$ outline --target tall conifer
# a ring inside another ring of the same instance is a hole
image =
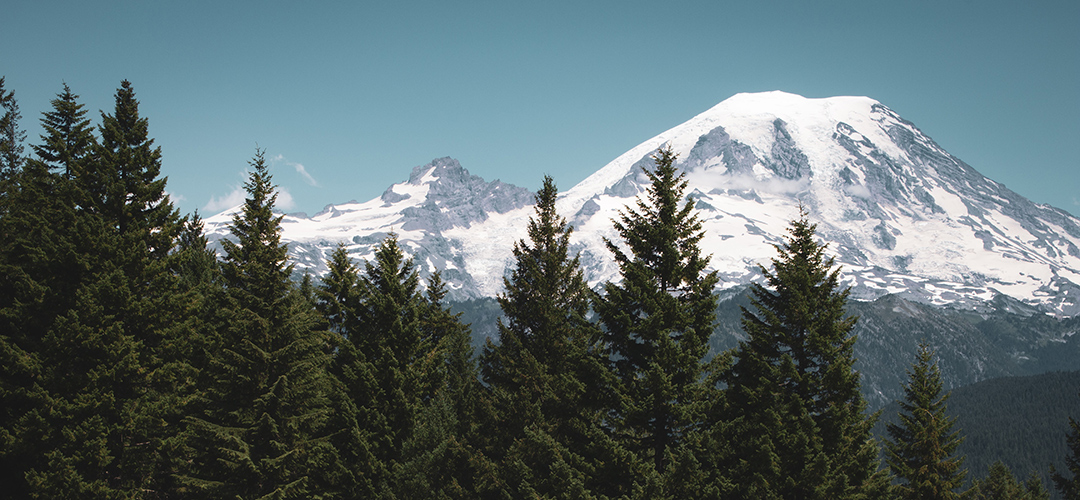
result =
[[[874,418],[866,417],[866,404],[859,391],[859,373],[853,370],[855,337],[850,334],[856,318],[846,317],[844,308],[849,291],[839,288],[839,269],[833,269],[833,259],[825,256],[825,247],[815,241],[816,226],[808,221],[808,214],[800,207],[800,217],[791,223],[788,237],[772,261],[772,269],[760,268],[766,282],[750,286],[754,311],[743,309],[743,327],[749,338],[738,345],[733,364],[720,378],[726,385],[729,462],[724,465],[735,490],[728,493],[735,498],[861,498],[862,494],[874,497],[884,495],[888,480],[878,469],[878,449],[870,433]]]
[[[429,279],[425,296],[426,302],[421,319],[421,344],[425,355],[413,368],[421,382],[421,399],[411,434],[403,443],[402,459],[394,471],[395,492],[398,498],[450,498],[468,499],[486,496],[485,486],[493,475],[490,461],[475,447],[480,387],[473,351],[469,326],[460,322],[461,313],[452,313],[443,303],[447,288],[436,271]]]
[[[904,499],[957,499],[959,495],[956,490],[961,487],[967,471],[960,469],[965,457],[954,455],[962,440],[958,431],[951,430],[957,418],[948,416],[946,404],[949,394],[942,394],[943,385],[938,366],[933,360],[933,351],[925,344],[920,344],[916,360],[909,372],[909,381],[904,385],[905,399],[899,403],[902,411],[899,415],[900,423],[886,426],[891,440],[886,442],[886,457],[893,474],[904,482],[896,486],[897,494]]]
[[[536,193],[536,214],[528,220],[528,240],[521,240],[514,246],[515,266],[504,280],[505,291],[498,298],[506,320],[499,319],[499,344],[488,341],[483,353],[483,372],[496,412],[496,421],[487,436],[493,439],[491,448],[501,461],[501,474],[512,496],[537,495],[553,498],[584,497],[594,494],[617,496],[631,492],[629,481],[612,480],[612,476],[631,475],[627,463],[619,463],[613,442],[604,430],[605,409],[614,404],[599,328],[587,319],[593,294],[586,281],[577,256],[569,255],[571,227],[556,211],[557,190],[551,177],[545,177],[542,188]]]
[[[4,91],[4,77],[0,76],[0,107],[3,111],[0,117],[0,181],[12,175],[20,169],[25,160],[23,143],[26,133],[19,126],[21,115],[17,101],[14,96],[14,91]]]
[[[4,193],[0,200],[0,364],[5,368],[0,375],[0,473],[13,496],[29,496],[25,473],[48,468],[45,453],[50,447],[51,425],[43,415],[51,388],[45,378],[50,367],[45,340],[57,319],[74,305],[78,288],[91,268],[85,257],[80,237],[84,223],[78,215],[70,180],[53,171],[53,165],[33,158],[25,166],[1,181]],[[85,150],[74,154],[80,162]]]
[[[334,432],[333,442],[342,460],[341,482],[343,497],[376,498],[390,491],[390,465],[376,455],[376,450],[386,439],[389,423],[375,403],[379,389],[375,376],[375,366],[366,351],[360,320],[360,311],[367,291],[360,287],[359,270],[350,258],[346,248],[343,244],[336,248],[327,262],[328,270],[316,292],[316,307],[328,329],[336,349],[330,368],[339,389],[331,403],[334,409],[328,425]]]
[[[224,331],[223,346],[210,362],[215,378],[207,393],[204,413],[188,418],[188,444],[196,454],[189,473],[183,480],[188,495],[222,498],[330,498],[337,491],[332,479],[341,466],[325,429],[333,387],[328,376],[329,338],[315,328],[317,320],[290,280],[292,266],[287,263],[286,246],[280,242],[280,217],[272,213],[276,196],[262,151],[256,151],[249,180],[245,185],[248,195],[241,212],[235,215],[231,228],[235,241],[224,241],[226,257],[222,265],[226,293],[223,306],[230,314]]]
[[[605,283],[603,296],[596,301],[595,309],[605,330],[605,340],[610,349],[617,377],[620,403],[616,410],[618,432],[629,448],[651,464],[656,473],[664,474],[670,462],[670,454],[701,416],[703,362],[714,325],[716,301],[713,290],[718,282],[717,273],[705,271],[709,258],[702,255],[698,245],[704,235],[692,201],[683,198],[687,182],[675,166],[676,155],[667,147],[654,154],[655,170],[643,170],[651,183],[644,198],[638,198],[636,210],[628,207],[613,224],[621,242],[605,241],[619,267],[622,281]]]

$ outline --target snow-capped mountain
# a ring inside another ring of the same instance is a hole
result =
[[[780,92],[740,94],[630,150],[561,195],[558,208],[575,226],[574,240],[592,284],[618,278],[616,268],[601,239],[616,239],[610,221],[648,185],[640,167],[652,167],[651,154],[667,144],[679,155],[678,165],[689,179],[688,195],[696,201],[706,234],[701,246],[728,289],[761,278],[756,266],[769,263],[800,203],[806,206],[857,299],[870,299],[897,293],[920,302],[976,306],[1002,294],[1058,315],[1080,315],[1080,219],[1054,207],[1036,204],[985,177],[949,153],[887,107],[867,97],[808,98]],[[379,199],[330,206],[313,217],[285,216],[282,235],[301,269],[325,270],[324,258],[342,241],[358,259],[370,258],[376,243],[393,231],[424,272],[441,269],[455,300],[499,293],[514,242],[525,236],[525,224],[532,211],[532,192],[497,181],[489,183],[469,174],[454,160],[445,158],[414,168],[408,181],[391,186]],[[207,219],[207,231],[212,239],[226,236],[231,211]]]

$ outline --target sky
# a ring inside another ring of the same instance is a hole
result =
[[[978,171],[1030,199],[1080,214],[1080,2],[1073,1],[793,1],[470,1],[241,2],[73,1],[7,1],[0,9],[0,74],[18,101],[29,144],[39,143],[41,117],[66,81],[98,125],[101,111],[111,112],[121,80],[131,80],[152,137],[162,150],[168,192],[183,213],[212,214],[241,201],[248,163],[258,147],[266,150],[284,211],[314,214],[328,204],[374,199],[393,183],[406,181],[412,168],[448,155],[474,174],[537,190],[547,173],[564,191],[636,145],[699,114],[736,93],[780,90],[810,97],[865,95],[884,103]]]

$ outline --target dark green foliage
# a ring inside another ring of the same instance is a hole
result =
[[[363,276],[352,263],[344,246],[339,246],[328,261],[329,271],[317,291],[317,308],[338,341],[332,369],[341,383],[344,399],[338,402],[331,426],[338,430],[335,442],[346,464],[346,491],[350,496],[415,498],[419,495],[434,498],[471,498],[477,490],[476,479],[490,475],[490,467],[469,443],[468,437],[476,432],[475,417],[480,387],[472,354],[469,328],[440,303],[447,292],[437,272],[432,275],[426,294],[420,292],[418,272],[391,235],[378,246],[374,262],[367,263]]]
[[[792,222],[785,245],[776,247],[780,255],[772,260],[772,270],[761,268],[767,285],[756,284],[751,287],[753,311],[743,308],[743,327],[750,338],[739,345],[732,365],[719,378],[728,385],[726,419],[730,426],[725,432],[732,447],[724,462],[735,487],[734,496],[741,498],[854,498],[864,495],[877,496],[883,494],[888,480],[878,469],[877,446],[870,433],[874,418],[866,417],[866,404],[859,391],[859,373],[853,370],[855,337],[850,334],[856,319],[844,316],[848,291],[839,289],[839,269],[833,269],[833,260],[825,256],[825,247],[815,241],[816,226],[810,223],[803,209],[798,220]]]
[[[335,387],[327,374],[330,340],[324,333],[316,329],[317,318],[289,279],[292,268],[286,262],[286,246],[280,243],[280,217],[272,213],[276,195],[261,151],[256,151],[249,180],[245,185],[248,195],[242,211],[235,216],[231,228],[236,241],[225,241],[226,257],[222,265],[225,288],[222,307],[228,311],[228,320],[223,326],[222,345],[209,361],[214,380],[206,393],[203,413],[188,417],[187,445],[194,453],[189,473],[182,478],[184,495],[214,498],[333,498],[342,467],[326,429]]]
[[[962,441],[958,431],[952,430],[956,418],[946,414],[948,394],[942,394],[942,383],[937,364],[933,362],[933,351],[925,344],[921,344],[916,361],[909,372],[910,380],[904,387],[906,398],[899,403],[902,411],[899,415],[900,423],[887,425],[890,440],[886,444],[887,461],[894,474],[904,482],[896,487],[901,498],[920,499],[955,499],[966,475],[966,470],[960,470],[964,458],[956,455],[956,450]]]
[[[390,464],[375,456],[374,449],[386,435],[389,423],[374,404],[379,389],[375,380],[375,367],[361,347],[359,313],[366,291],[358,286],[359,277],[357,268],[351,261],[345,248],[342,244],[333,253],[327,263],[329,268],[316,292],[316,308],[334,340],[335,352],[330,369],[339,388],[331,404],[334,410],[327,425],[336,433],[333,442],[345,465],[340,482],[344,498],[373,498],[389,490]]]
[[[48,412],[44,410],[54,397],[53,372],[60,369],[54,363],[66,363],[59,353],[57,321],[75,307],[77,293],[94,266],[86,252],[101,240],[88,237],[93,225],[77,211],[74,182],[54,171],[82,161],[89,155],[92,137],[84,124],[77,130],[75,139],[65,134],[65,129],[45,129],[53,131],[42,138],[45,144],[35,148],[41,158],[64,157],[67,165],[36,159],[30,160],[23,169],[11,172],[0,183],[4,191],[0,201],[0,361],[4,369],[0,381],[0,473],[15,496],[28,496],[26,472],[49,469],[45,453],[54,439]],[[66,122],[77,121],[85,112],[65,86],[65,93],[53,103],[54,109],[42,121],[47,125],[50,120]],[[50,145],[66,146],[76,144],[62,155]]]
[[[1048,464],[1062,471],[1066,465],[1065,459],[1069,452],[1067,440],[1063,438],[1069,429],[1069,416],[1080,414],[1080,398],[1062,396],[1075,392],[1080,385],[1080,372],[1054,372],[1038,375],[1019,377],[1002,377],[952,389],[948,402],[948,415],[956,419],[956,428],[962,429],[964,439],[957,449],[956,455],[965,457],[964,465],[969,471],[968,482],[984,475],[995,461],[1000,461],[1021,476],[1037,471],[1045,484],[1053,484]],[[875,428],[875,434],[887,440],[886,425],[898,423],[899,404],[893,403],[882,410],[882,419]]]
[[[543,186],[536,195],[536,214],[528,221],[528,241],[521,240],[514,246],[515,266],[504,280],[505,292],[497,298],[506,320],[499,320],[499,343],[487,342],[482,359],[484,381],[489,385],[495,420],[486,432],[492,456],[500,460],[500,474],[512,497],[583,498],[598,495],[616,496],[629,494],[631,483],[625,480],[635,473],[604,428],[605,409],[613,405],[611,383],[602,350],[600,330],[586,318],[592,296],[577,257],[569,255],[570,226],[555,212],[557,190],[551,177],[545,177]]]
[[[14,97],[14,91],[4,91],[4,77],[0,77],[0,108],[4,109],[0,119],[0,182],[11,176],[20,169],[25,161],[23,144],[26,134],[19,126],[19,121],[21,117],[17,101]]]
[[[431,275],[425,295],[426,302],[421,320],[422,348],[426,353],[412,369],[421,379],[421,400],[412,433],[403,444],[400,463],[395,469],[395,492],[398,498],[476,498],[483,495],[494,476],[494,466],[474,445],[478,438],[481,389],[471,343],[470,327],[460,321],[460,314],[455,314],[442,304],[446,291],[439,272]]]
[[[398,244],[395,236],[390,236],[381,243],[375,254],[375,262],[367,262],[364,274],[360,277],[359,285],[366,293],[358,312],[358,331],[348,333],[351,340],[358,350],[371,365],[374,394],[366,401],[358,401],[385,419],[385,426],[378,434],[378,441],[373,443],[376,456],[386,464],[400,462],[403,442],[411,435],[422,394],[420,374],[413,369],[431,347],[424,342],[421,324],[426,302],[420,289],[418,273],[411,259],[407,259]]]
[[[74,492],[105,498],[122,497],[140,491],[160,496],[169,483],[165,455],[173,436],[166,422],[175,417],[176,378],[168,366],[179,355],[165,348],[176,310],[168,261],[180,223],[169,200],[163,197],[164,181],[155,162],[106,163],[90,132],[83,108],[66,86],[42,121],[46,132],[41,145],[33,147],[38,155],[10,178],[12,208],[3,219],[16,238],[3,252],[5,260],[13,266],[13,298],[11,344],[22,360],[19,376],[31,376],[34,383],[17,391],[15,428],[22,442],[12,446],[27,453],[19,464],[31,494],[60,497]],[[91,208],[99,199],[87,187],[90,176],[114,187],[113,194],[128,211],[132,231],[124,234],[117,220]],[[137,104],[128,85],[118,92],[117,109],[137,117]],[[133,144],[147,143],[145,119],[139,119],[138,131],[130,132],[124,123],[114,128]],[[138,182],[123,183],[124,176],[138,177]],[[132,189],[146,194],[141,199],[133,194]]]
[[[1065,462],[1068,472],[1072,477],[1068,477],[1058,472],[1055,467],[1051,466],[1052,478],[1054,484],[1058,492],[1067,500],[1075,500],[1080,499],[1080,424],[1074,418],[1070,417],[1069,422],[1070,429],[1067,435],[1067,441],[1069,449],[1069,454],[1065,458]]]
[[[613,223],[623,246],[607,240],[622,275],[621,283],[605,283],[603,296],[596,301],[595,309],[603,326],[617,377],[618,402],[615,425],[620,439],[658,474],[663,474],[669,463],[669,454],[700,419],[705,390],[702,361],[708,350],[708,340],[713,328],[716,301],[713,290],[718,282],[716,272],[705,273],[708,257],[700,254],[698,244],[703,236],[701,223],[693,212],[693,201],[682,199],[687,182],[674,166],[675,156],[670,149],[660,149],[654,157],[656,169],[644,172],[651,182],[645,199],[638,198],[636,210],[629,208]]]
[[[1008,467],[998,460],[990,466],[987,478],[975,481],[971,489],[964,494],[965,500],[1049,500],[1049,493],[1043,485],[1041,478],[1033,473],[1025,483],[1019,483]]]
[[[63,169],[63,174],[67,177],[73,176],[87,156],[96,146],[89,120],[85,118],[86,112],[83,105],[77,102],[78,96],[71,92],[70,88],[64,83],[64,90],[51,103],[53,109],[45,113],[41,121],[45,134],[41,136],[42,144],[32,146],[39,159],[54,168]]]

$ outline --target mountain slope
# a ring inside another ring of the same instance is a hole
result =
[[[978,173],[882,104],[865,97],[806,98],[780,92],[740,94],[628,151],[560,196],[559,209],[576,227],[574,241],[592,285],[615,278],[617,273],[602,238],[614,238],[610,220],[648,184],[639,167],[651,167],[650,155],[665,144],[673,148],[689,181],[689,196],[696,200],[706,233],[702,246],[723,278],[722,288],[738,287],[761,277],[756,266],[768,264],[800,202],[806,205],[857,299],[869,300],[895,293],[919,302],[975,308],[1001,294],[1062,317],[1080,313],[1080,220],[1059,209],[1033,203]],[[392,186],[376,201],[329,206],[313,218],[285,216],[284,237],[300,267],[321,271],[324,257],[341,240],[359,260],[369,255],[373,244],[393,230],[426,273],[438,268],[452,286],[451,298],[461,300],[498,294],[514,241],[524,236],[525,221],[531,214],[531,196],[524,189],[471,176],[453,160],[445,158],[414,169],[409,181]],[[212,238],[225,236],[228,212],[206,220]]]

